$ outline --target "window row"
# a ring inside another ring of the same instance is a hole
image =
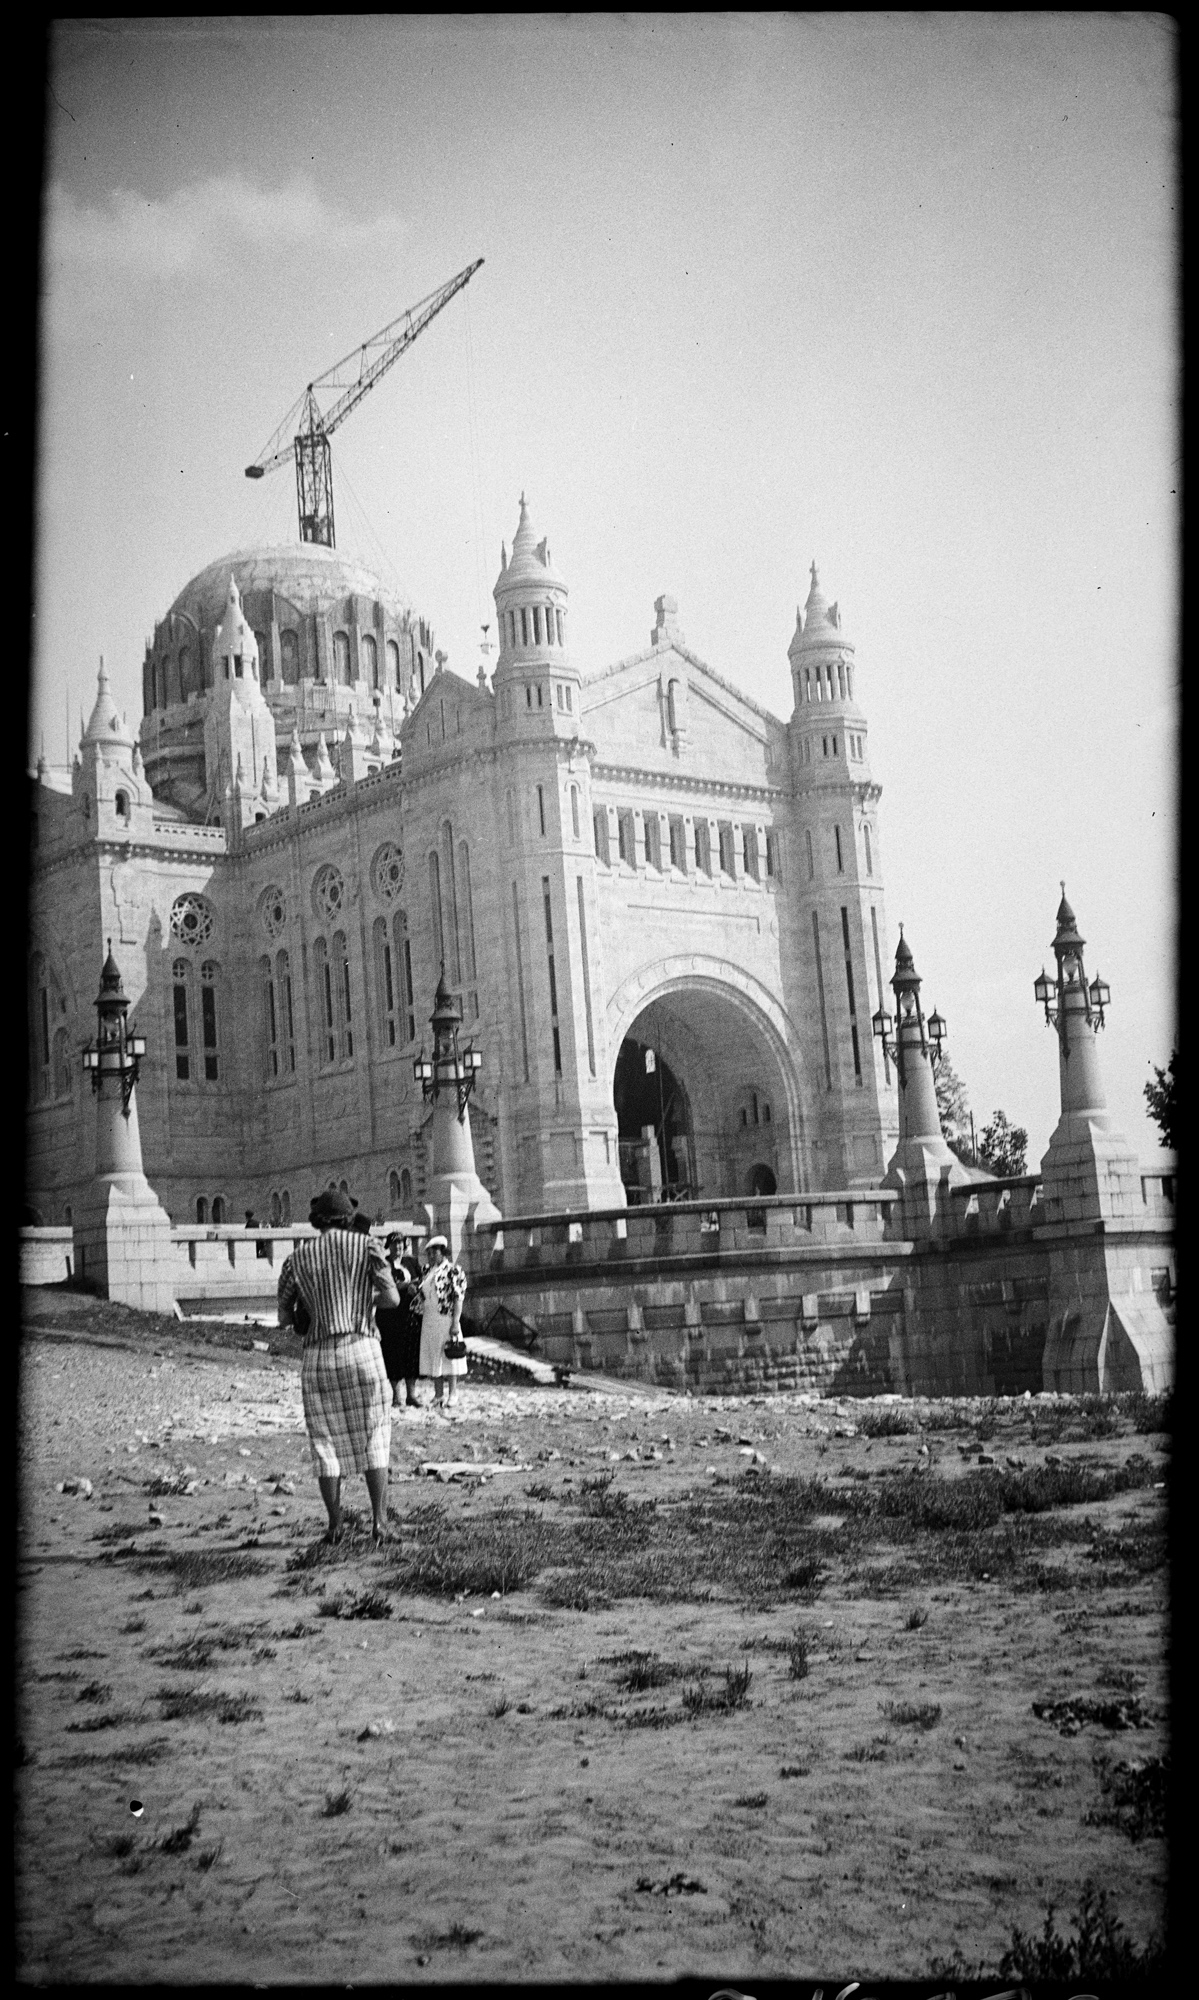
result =
[[[754,881],[779,879],[778,835],[765,829],[763,846],[757,825],[695,820],[689,847],[685,818],[680,815],[643,814],[640,840],[633,809],[600,807],[593,811],[595,855],[607,867],[615,860],[634,869],[642,865],[659,873],[694,873],[711,878],[718,873],[736,879],[738,851],[743,875]],[[612,818],[615,822],[615,858],[612,849]],[[666,818],[666,842],[664,846],[661,819]],[[713,829],[717,837],[713,848]]]
[[[805,665],[800,695],[805,702],[816,702],[853,699],[853,666],[844,659],[835,662]]]
[[[840,825],[834,825],[832,829],[836,872],[840,874],[845,872],[845,858],[846,852]],[[873,877],[873,857],[870,825],[864,821],[861,828],[866,876]],[[816,853],[811,830],[806,830],[805,842],[808,880],[816,878]]]
[[[530,804],[532,813],[532,827],[538,837],[546,839],[554,828],[546,786],[537,783],[527,795],[518,788],[508,788],[505,795],[508,838],[510,846],[515,844],[520,830],[519,823],[526,801]],[[572,782],[568,787],[571,833],[575,840],[581,839],[580,787]]]
[[[563,648],[564,644],[564,622],[562,609],[554,606],[532,605],[500,614],[506,619],[507,645],[514,650],[519,646],[526,649],[531,645]]]
[[[550,706],[556,706],[559,712],[573,714],[573,685],[562,680],[549,683]],[[546,686],[540,682],[528,682],[523,685],[525,710],[544,709],[546,705]],[[500,692],[500,716],[509,720],[514,713],[519,711],[519,690],[508,685]]]
[[[817,738],[807,737],[802,738],[801,759],[805,765],[813,763],[814,745],[818,743],[820,747],[820,754],[825,758],[841,756],[840,738],[834,733]],[[852,732],[844,738],[848,756],[851,761],[865,761],[864,738],[860,733]]]
[[[359,633],[357,671],[355,675],[351,634],[342,628],[333,633],[332,684],[348,686],[359,678],[375,691],[402,688],[400,643],[393,638],[385,639],[382,662],[377,637],[369,632]],[[212,686],[211,666],[199,674],[193,668],[193,648],[185,643],[173,658],[147,662],[147,695],[151,709],[186,700],[190,693],[199,693]],[[300,632],[287,627],[279,633],[279,669],[282,685],[297,685],[305,668],[319,684],[324,678],[315,661],[303,662]],[[259,677],[265,686],[274,680],[274,664],[265,632],[255,632],[259,656]],[[422,649],[410,647],[411,678],[420,694],[426,685],[426,656]],[[235,677],[242,677],[241,656],[235,656]]]

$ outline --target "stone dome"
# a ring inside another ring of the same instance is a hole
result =
[[[253,546],[227,554],[206,566],[181,589],[167,615],[184,615],[206,629],[214,629],[223,616],[232,574],[244,602],[247,594],[272,590],[304,612],[324,608],[353,595],[378,601],[401,623],[411,608],[362,563],[341,551],[314,544]]]

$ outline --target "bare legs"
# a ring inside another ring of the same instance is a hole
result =
[[[387,1540],[387,1497],[388,1475],[387,1468],[367,1468],[365,1476],[372,1510],[372,1535],[376,1542]],[[328,1515],[328,1528],[325,1540],[331,1543],[341,1542],[343,1531],[340,1477],[319,1476],[318,1482]]]

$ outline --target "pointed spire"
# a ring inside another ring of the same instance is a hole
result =
[[[307,766],[304,759],[298,730],[298,726],[293,726],[289,747],[289,755],[288,768],[291,774],[307,776]]]
[[[316,766],[316,777],[321,784],[333,784],[337,779],[330,757],[323,729],[319,735]]]
[[[97,679],[97,695],[91,716],[81,735],[81,741],[99,743],[107,746],[132,747],[133,739],[118,712],[111,694],[109,680],[102,654]]]

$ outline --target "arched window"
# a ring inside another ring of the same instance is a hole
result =
[[[580,835],[579,806],[579,793],[577,785],[573,784],[570,787],[572,825],[573,837],[577,840]]]
[[[393,931],[395,946],[395,961],[400,983],[400,1000],[406,1033],[406,1040],[410,1044],[416,1040],[416,1024],[411,949],[406,912],[400,909],[393,920]]]
[[[335,1061],[337,1052],[333,990],[326,939],[319,935],[314,939],[313,950],[314,981],[316,992],[316,1010],[319,1027],[321,1065],[326,1066]]]
[[[127,791],[120,789],[115,794],[115,810],[118,816],[127,821],[131,816],[130,796]]]
[[[430,902],[434,928],[435,949],[439,963],[443,965],[445,956],[445,941],[441,892],[440,867],[438,855],[435,851],[431,851],[428,858],[429,864]]]
[[[406,1168],[401,1171],[400,1180],[400,1201],[402,1209],[409,1210],[412,1203],[412,1178],[410,1170]]]
[[[694,840],[696,871],[710,876],[712,871],[710,831],[707,821],[696,820],[694,828]]]
[[[542,640],[541,607],[533,606],[532,611],[534,638],[534,644],[540,647]]]
[[[335,974],[335,1002],[337,1017],[339,1051],[343,1061],[353,1058],[353,1040],[350,973],[346,935],[339,930],[332,940],[332,957]]]
[[[512,610],[507,613],[508,622],[509,640],[511,648],[515,649],[517,643],[515,614]]]
[[[814,879],[815,873],[813,844],[810,830],[805,831],[806,854],[809,880]]]
[[[340,685],[349,685],[351,676],[349,635],[340,631],[333,634],[334,662],[334,681]]]
[[[264,1065],[264,1076],[269,1081],[276,1079],[280,1071],[279,1027],[276,991],[271,959],[264,955],[259,964],[263,1035]]]
[[[560,647],[564,645],[564,638],[563,613],[560,609],[556,609],[555,613],[557,636],[557,642]]]
[[[393,958],[393,949],[386,917],[380,916],[375,921],[373,928],[377,1007],[381,1028],[381,1038],[384,1046],[395,1047],[398,1040],[396,967]]]
[[[272,664],[266,634],[262,632],[255,632],[255,638],[258,650],[259,662],[259,679],[264,685],[272,679]]]
[[[360,653],[363,675],[372,689],[377,690],[380,685],[377,641],[372,634],[367,633],[360,636]]]
[[[386,665],[386,683],[389,688],[399,689],[400,683],[400,657],[398,643],[393,639],[388,639],[386,643],[385,651]]]
[[[554,643],[554,634],[553,611],[552,607],[546,606],[544,614],[545,619],[546,645],[552,647]]]
[[[219,968],[214,961],[205,961],[200,967],[201,993],[201,1023],[205,1081],[217,1081],[219,1060],[218,1046],[217,991]]]
[[[198,1196],[195,1206],[197,1225],[207,1225],[209,1218],[209,1206],[207,1198],[203,1196]]]
[[[724,874],[732,878],[735,874],[734,842],[732,825],[722,824],[718,828],[720,868]]]
[[[278,1189],[271,1192],[269,1214],[271,1227],[276,1228],[280,1226],[282,1218],[282,1206]]]
[[[172,964],[173,1035],[174,1041],[176,1078],[180,1081],[189,1081],[191,1076],[190,1054],[191,974],[190,961],[178,957]]]
[[[59,1099],[69,1098],[72,1093],[74,1074],[72,1067],[68,1033],[65,1027],[59,1027],[54,1038],[54,1060],[53,1064],[55,1097]]]
[[[527,648],[529,643],[527,611],[523,606],[520,611],[521,641],[522,646]]]
[[[225,1223],[227,1205],[224,1197],[219,1195],[213,1198],[212,1207],[212,1221],[214,1225],[220,1225]]]
[[[288,952],[284,950],[278,953],[276,959],[276,993],[281,1043],[285,1054],[285,1065],[288,1073],[294,1073],[296,1068],[295,1030],[292,982]]]
[[[281,668],[282,680],[285,685],[296,685],[299,679],[299,646],[298,633],[292,629],[284,629],[280,635]]]
[[[869,825],[865,824],[863,828],[864,847],[867,875],[873,876],[871,837]]]
[[[52,1050],[53,1014],[53,999],[46,959],[38,952],[31,958],[29,972],[30,1000],[30,1096],[33,1101],[48,1101],[53,1091]]]
[[[441,825],[441,868],[440,879],[444,918],[445,951],[448,962],[447,968],[455,985],[461,987],[463,980],[463,969],[454,846],[451,822],[447,819]]]
[[[185,702],[188,694],[192,689],[191,668],[191,649],[187,644],[180,647],[177,659],[179,698]]]
[[[420,695],[425,693],[425,661],[423,653],[418,650],[416,658],[417,677]]]
[[[844,872],[843,854],[841,836],[841,830],[839,825],[834,827],[835,847],[837,871],[840,873]]]
[[[285,1188],[282,1193],[281,1202],[282,1224],[285,1227],[290,1225],[292,1219],[290,1193]]]
[[[465,930],[465,976],[470,989],[469,1001],[472,1018],[478,1019],[479,1009],[476,985],[477,971],[469,849],[468,844],[463,840],[459,846],[459,875],[461,886],[461,904]]]
[[[596,857],[605,865],[610,865],[608,816],[605,808],[597,807],[593,811],[593,832]]]
[[[397,1171],[393,1168],[389,1171],[388,1180],[388,1195],[389,1205],[393,1211],[397,1211],[400,1203],[400,1178]]]

